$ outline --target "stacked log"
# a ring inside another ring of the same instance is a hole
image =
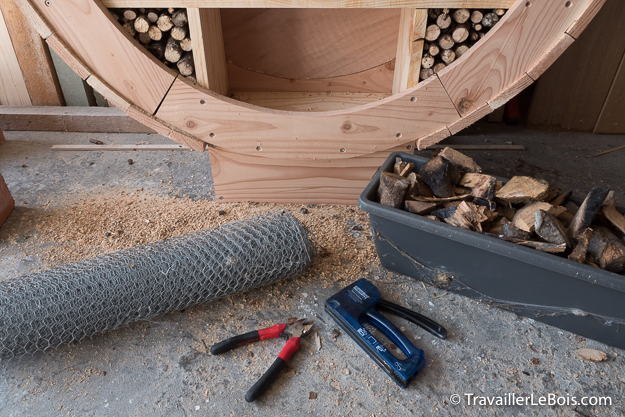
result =
[[[450,9],[445,8],[441,9],[428,9],[428,20],[425,38],[420,77],[422,81],[439,72],[459,58],[484,37],[487,32],[497,23],[506,12],[506,9]]]
[[[184,76],[194,80],[195,76],[191,42],[186,9],[182,8],[177,9],[171,8],[166,9],[160,8],[134,8],[130,9],[109,9],[116,19],[128,33],[148,50],[157,59]]]

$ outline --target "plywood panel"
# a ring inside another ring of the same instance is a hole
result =
[[[263,107],[279,110],[290,111],[312,112],[329,111],[347,109],[387,98],[391,94],[385,93],[346,93],[284,92],[280,93],[272,92],[242,92],[231,95],[233,99]]]
[[[491,31],[461,59],[439,73],[442,82],[459,111],[462,115],[467,114],[499,94],[525,76],[525,71],[540,61],[544,54],[559,40],[570,25],[586,8],[591,0],[580,0],[569,2],[567,8],[565,2],[549,0],[534,0],[530,2],[518,2],[504,16],[495,30]]]
[[[207,9],[189,8],[187,10],[190,35],[192,40],[193,54],[196,76],[199,85],[223,95],[228,95],[228,83],[222,29],[220,13],[220,9]]]
[[[412,87],[418,83],[422,57],[424,40],[427,25],[428,13],[426,9],[419,9],[405,8],[401,10],[400,24],[397,45],[395,69],[392,92],[397,93]]]
[[[440,8],[444,7],[453,8],[509,8],[517,0],[177,0],[176,7],[193,7],[240,8],[400,8],[404,7],[423,8]],[[166,8],[172,5],[171,0],[104,0],[103,4],[107,7],[159,7]]]
[[[13,44],[18,46],[15,50],[16,55],[31,102],[36,106],[57,106],[64,105],[64,99],[55,72],[48,49],[34,27],[26,20],[26,16],[12,0],[0,0],[0,9],[3,15]]]
[[[0,101],[0,105],[26,106],[31,105],[31,101],[28,92],[19,64],[4,18],[2,11],[0,9]]]
[[[133,39],[129,38],[127,34],[111,16],[109,12],[90,0],[54,0],[48,8],[43,1],[35,2],[34,6],[45,19],[55,33],[67,45],[68,49],[79,56],[88,68],[115,91],[146,111],[153,113],[169,88],[175,77],[174,73],[162,64],[145,54],[142,47]]]
[[[537,81],[528,118],[528,125],[532,128],[592,131],[595,126],[620,62],[625,52],[625,3],[621,0],[608,0],[588,27],[562,56]]]
[[[377,67],[358,73],[341,77],[322,79],[293,80],[271,76],[243,69],[232,64],[227,64],[228,81],[230,92],[348,92],[371,93],[391,93],[394,70],[394,60]]]
[[[456,120],[458,115],[438,79],[433,77],[410,90],[379,101],[344,111],[311,113],[285,112],[264,109],[225,98],[221,102],[208,92],[202,92],[195,89],[184,80],[177,79],[156,114],[159,118],[205,141],[236,152],[256,155],[260,153],[275,158],[317,159],[322,158],[346,158],[391,148],[409,140],[414,140],[431,132],[442,128]]]
[[[396,9],[376,10],[372,9],[225,9],[221,12],[227,61],[240,67],[264,74],[289,79],[314,79],[336,77],[364,71],[380,65],[395,58],[400,11]]]
[[[392,151],[412,152],[415,142],[410,142],[389,150],[341,160],[318,160],[314,161],[280,160],[238,154],[221,149],[209,148],[209,152],[217,201],[223,202],[238,201],[306,203],[327,204],[356,204],[359,196],[377,170]]]
[[[621,62],[601,112],[594,130],[595,133],[614,134],[625,134],[625,54]]]

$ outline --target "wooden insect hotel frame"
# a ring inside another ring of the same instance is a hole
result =
[[[172,2],[158,0],[16,0],[50,47],[75,71],[110,102],[158,133],[201,152],[208,148],[217,200],[353,204],[376,170],[391,151],[421,149],[451,136],[499,107],[537,79],[579,35],[606,0],[176,0],[174,7],[187,8],[197,83],[191,82],[152,56],[119,25],[107,8],[142,7],[172,7]],[[418,82],[428,10],[434,8],[508,9],[499,22],[478,43],[450,65],[424,81]],[[299,52],[295,57],[281,46],[286,41]]]

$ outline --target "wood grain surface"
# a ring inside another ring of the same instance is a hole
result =
[[[396,53],[396,60],[392,92],[395,93],[401,92],[418,84],[423,50],[424,39],[427,25],[428,13],[426,9],[402,8],[401,14],[399,30]]]
[[[404,7],[423,8],[441,8],[445,7],[452,8],[509,8],[516,0],[178,0],[175,7],[193,7],[204,8],[208,7],[221,8],[346,8],[400,8]],[[172,5],[171,0],[104,0],[103,4],[108,8],[131,7],[157,7],[166,8]]]
[[[198,84],[222,95],[228,95],[228,78],[227,74],[220,11],[219,9],[209,9],[189,8],[187,11],[190,36],[192,43],[196,77]]]
[[[309,92],[239,92],[232,95],[233,99],[271,109],[288,111],[311,112],[330,111],[347,109],[380,100],[389,97],[391,93],[343,93]]]
[[[5,23],[2,11],[0,9],[0,74],[3,74],[0,78],[0,105],[26,106],[32,104],[30,98],[9,33],[8,29]]]

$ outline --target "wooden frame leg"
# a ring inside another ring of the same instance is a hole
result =
[[[15,203],[1,174],[0,175],[0,226],[2,225],[13,209]]]

